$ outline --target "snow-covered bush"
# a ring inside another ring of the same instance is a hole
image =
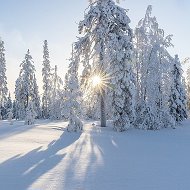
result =
[[[13,125],[13,114],[12,110],[9,110],[7,114],[8,121],[10,122],[10,125]]]
[[[67,129],[70,133],[71,131],[74,132],[81,132],[83,129],[83,124],[82,122],[77,115],[74,114],[76,113],[71,113],[74,111],[72,110],[71,109],[69,119],[69,123],[67,127]]]
[[[25,124],[28,125],[33,125],[35,123],[36,113],[34,107],[34,105],[32,101],[29,101],[28,107],[27,107],[26,111]]]

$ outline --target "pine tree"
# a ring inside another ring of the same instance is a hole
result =
[[[187,118],[186,101],[186,97],[184,84],[182,82],[182,71],[181,64],[179,60],[178,55],[176,55],[174,60],[173,63],[173,68],[172,73],[173,79],[173,83],[171,87],[171,93],[169,101],[170,114],[172,115],[176,122],[180,122]]]
[[[79,33],[83,35],[75,45],[75,49],[77,53],[80,57],[80,62],[82,63],[85,70],[85,75],[88,74],[84,78],[88,81],[92,75],[92,72],[95,71],[94,74],[98,75],[102,75],[103,85],[101,89],[100,98],[101,115],[102,121],[102,126],[106,126],[105,117],[107,114],[105,113],[106,107],[105,105],[106,99],[110,99],[111,96],[113,100],[115,122],[115,128],[117,128],[116,125],[120,124],[119,131],[123,131],[127,122],[124,118],[127,117],[131,117],[133,108],[132,104],[133,100],[131,87],[134,86],[131,76],[133,75],[130,68],[132,49],[132,31],[129,26],[130,20],[126,14],[126,10],[118,6],[111,0],[97,0],[90,4],[88,13],[85,16],[84,20],[79,23]],[[117,64],[120,71],[122,70],[122,75],[126,77],[120,80],[115,72],[117,72]],[[110,84],[115,88],[115,95],[113,96],[113,91],[106,87]],[[122,94],[129,98],[130,100],[120,95],[118,90],[121,90],[121,94]],[[115,76],[115,82],[111,83],[114,81],[109,79]],[[120,82],[122,84],[122,88],[119,89]],[[122,114],[119,107],[123,107]],[[119,105],[119,102],[122,103],[122,105]],[[124,71],[121,68],[125,68]],[[128,85],[126,81],[129,81]]]
[[[114,125],[114,129],[121,132],[124,131],[129,128],[131,123],[133,123],[135,118],[134,107],[134,103],[135,87],[133,77],[132,75],[131,77],[132,71],[126,66],[129,64],[127,60],[125,60],[123,66],[116,66],[115,69],[119,69],[116,72],[115,76],[114,87],[113,98],[114,118],[114,122],[113,120]]]
[[[24,96],[24,91],[22,85],[22,78],[23,77],[19,76],[16,81],[15,84],[15,118],[17,119],[21,119],[22,121],[25,117],[25,108],[26,110],[25,103],[25,99],[23,98]]]
[[[3,119],[6,113],[5,112],[5,107],[4,107],[7,100],[7,96],[8,90],[7,85],[6,68],[5,52],[4,45],[4,40],[3,42],[0,38],[0,114]]]
[[[37,118],[41,118],[42,114],[41,113],[40,98],[39,94],[38,87],[35,75],[34,73],[33,84],[33,94],[31,99],[32,99],[34,105],[35,113],[36,111],[36,116]]]
[[[130,127],[130,123],[134,121],[135,114],[134,113],[134,108],[135,86],[135,79],[132,67],[133,48],[132,41],[132,31],[129,26],[130,20],[122,9],[117,9],[117,13],[121,17],[116,18],[114,22],[121,26],[120,28],[116,27],[112,27],[112,31],[110,33],[110,39],[108,49],[109,60],[111,64],[110,68],[110,72],[113,76],[111,81],[112,81],[113,94],[113,98],[114,118],[113,116],[114,129],[117,131],[123,131]]]
[[[9,91],[9,95],[6,102],[6,110],[8,110],[12,109],[13,105],[11,98],[10,92]]]
[[[187,70],[186,76],[187,74],[186,81],[187,95],[187,109],[190,110],[190,67],[188,67]],[[184,61],[184,63],[189,63],[190,59],[190,58],[186,58]]]
[[[33,64],[33,60],[29,50],[28,50],[24,60],[20,65],[21,69],[20,73],[15,85],[15,97],[18,110],[18,118],[21,119],[25,119],[26,115],[26,110],[28,107],[29,101],[32,101],[34,105],[34,110],[39,111],[39,99],[38,88],[36,83],[35,72],[35,68]],[[35,113],[38,114],[40,113]]]
[[[74,55],[72,52],[72,57],[71,62],[69,66],[68,75],[68,81],[66,93],[66,98],[65,105],[69,106],[64,108],[67,109],[69,114],[69,123],[67,129],[68,131],[79,132],[83,130],[83,124],[80,119],[79,117],[81,113],[80,103],[80,99],[79,98],[81,95],[78,79],[78,62],[79,64],[77,57],[74,57]]]
[[[63,84],[61,77],[58,76],[57,70],[57,66],[55,66],[54,71],[52,75],[51,82],[51,86],[50,103],[50,107],[49,105],[50,110],[49,115],[50,113],[50,119],[57,119],[55,120],[59,119],[62,119],[61,110],[62,92],[61,87]]]
[[[5,103],[4,107],[3,111],[4,109],[4,113],[1,115],[3,115],[3,119],[7,119],[8,118],[8,114],[10,111],[11,109],[12,111],[12,106],[13,106],[10,93],[9,91],[9,95]]]
[[[60,105],[61,111],[61,115],[64,120],[68,120],[69,119],[69,115],[68,108],[69,107],[68,102],[69,104],[68,99],[68,73],[65,74],[64,85],[62,93],[62,98],[61,98],[62,100]]]
[[[25,54],[25,59],[21,64],[20,66],[21,68],[20,76],[22,77],[22,87],[24,92],[23,96],[24,94],[25,105],[26,109],[28,106],[29,100],[33,95],[33,84],[35,68],[33,64],[33,60],[31,54],[30,56],[30,52],[28,49],[26,56]]]
[[[17,108],[16,101],[14,99],[12,108],[13,118],[18,119],[17,114]]]
[[[51,97],[51,76],[52,78],[51,71],[50,60],[49,55],[48,44],[47,40],[44,41],[43,52],[43,67],[42,71],[43,81],[43,89],[42,104],[42,112],[43,118],[49,118],[50,105]]]

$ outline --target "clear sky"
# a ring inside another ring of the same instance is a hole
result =
[[[41,89],[42,80],[41,76],[42,62],[43,40],[47,39],[49,43],[49,48],[52,66],[57,65],[59,74],[63,79],[68,65],[68,58],[70,57],[71,45],[76,39],[78,32],[77,23],[83,19],[84,11],[88,5],[88,0],[0,0],[1,9],[0,14],[0,35],[5,43],[7,66],[8,88],[13,94],[15,81],[19,74],[19,66],[24,58],[27,49],[30,49],[35,64],[38,83]],[[174,34],[173,43],[175,46],[171,51],[172,54],[179,54],[179,56],[182,60],[186,57],[190,56],[190,25],[189,21],[190,17],[190,0],[127,0],[123,1],[121,0],[120,6],[129,9],[128,15],[131,20],[131,27],[134,28],[142,17],[144,17],[145,12],[148,5],[153,5],[153,10],[152,14],[156,16],[161,28],[164,28],[166,34]]]

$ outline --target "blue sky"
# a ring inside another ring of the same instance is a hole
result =
[[[0,0],[1,7],[0,16],[0,35],[5,42],[7,66],[8,85],[12,94],[14,91],[14,83],[19,73],[19,66],[28,48],[29,48],[34,60],[37,73],[37,79],[41,90],[42,49],[43,40],[47,39],[49,43],[49,47],[52,66],[58,65],[59,75],[63,78],[66,71],[71,50],[71,44],[76,41],[77,31],[77,23],[83,19],[84,11],[88,5],[88,0],[17,0]],[[121,0],[121,6],[129,10],[128,14],[131,20],[131,27],[134,28],[140,19],[144,16],[146,9],[149,4],[153,5],[153,12],[152,14],[156,16],[161,28],[165,30],[166,35],[169,34],[174,34],[173,40],[174,48],[170,50],[172,54],[179,54],[179,56],[182,60],[186,57],[190,56],[190,37],[189,33],[190,29],[190,25],[188,20],[190,17],[190,1],[186,0],[127,0],[123,1]]]

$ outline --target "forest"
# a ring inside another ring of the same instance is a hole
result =
[[[66,11],[68,3],[73,9],[62,15],[67,15],[66,19],[70,16],[68,13],[75,17],[74,5],[78,12],[79,1],[52,1],[53,0],[27,1],[11,1],[15,6],[14,11],[18,11],[21,17],[27,17],[23,27],[29,26],[33,29],[33,25],[28,21],[34,21],[37,27],[42,21],[44,25],[39,29],[43,35],[42,42],[37,43],[41,47],[41,61],[35,61],[35,51],[39,51],[38,47],[33,49],[31,47],[23,53],[18,73],[16,72],[15,59],[13,59],[9,68],[9,57],[11,53],[6,41],[0,40],[0,190],[190,190],[189,169],[190,168],[190,121],[188,117],[190,108],[190,66],[187,69],[190,58],[180,58],[181,53],[177,51],[179,55],[172,54],[174,37],[163,30],[152,12],[152,6],[148,6],[145,13],[135,27],[131,27],[132,21],[129,17],[127,7],[121,6],[123,4],[118,0],[88,0],[88,7],[84,10],[84,17],[77,23],[76,30],[78,25],[78,35],[76,40],[72,40],[69,62],[66,73],[60,69],[61,65],[55,65],[54,60],[60,57],[52,56],[54,51],[57,50],[55,44],[51,44],[51,40],[46,38],[42,28],[45,27],[51,17],[53,22],[55,22],[54,18],[59,19],[53,10],[56,12],[64,7]],[[181,24],[175,18],[183,12],[173,12],[172,9],[167,9],[167,14],[171,15],[177,31]],[[132,1],[137,10],[144,10],[142,4],[148,1]],[[14,95],[9,87],[9,74],[16,76],[13,81]],[[162,15],[166,4],[169,2],[169,7],[174,1],[159,1]],[[0,15],[4,11],[11,12],[10,2],[4,1],[3,5],[8,5],[8,10],[3,6]],[[34,18],[39,17],[43,20],[37,24]],[[184,56],[186,47],[183,41],[182,49]],[[55,25],[50,24],[53,32]],[[63,53],[67,48],[60,48]],[[48,20],[47,23],[42,19],[44,17]],[[69,25],[63,25],[71,30]],[[188,41],[188,36],[185,35],[185,40]],[[66,65],[66,63],[60,59],[60,62]],[[183,19],[187,25],[187,18]],[[132,9],[133,14],[138,14]],[[69,36],[64,36],[64,39],[69,38]],[[39,72],[42,80],[39,80]],[[0,22],[0,33],[1,33],[1,22]],[[31,12],[27,15],[24,12]],[[15,43],[10,44],[11,48]],[[14,14],[10,14],[11,19]],[[44,13],[42,17],[38,15]],[[180,27],[185,30],[185,26]],[[23,49],[18,50],[22,53]],[[58,35],[55,37],[62,38]],[[42,69],[38,69],[40,65]]]
[[[184,77],[182,67],[182,61],[179,60],[178,55],[173,56],[169,53],[168,49],[173,46],[172,41],[172,35],[165,35],[164,30],[160,28],[155,16],[152,16],[152,5],[148,6],[145,15],[134,29],[130,28],[130,19],[127,14],[127,10],[121,7],[111,0],[99,1],[90,2],[90,5],[78,27],[78,40],[73,42],[71,55],[68,70],[63,80],[57,73],[57,66],[52,67],[50,60],[50,53],[48,47],[48,41],[44,39],[43,50],[43,67],[42,71],[43,83],[43,93],[41,97],[39,94],[38,85],[35,74],[35,65],[30,50],[27,50],[23,61],[20,65],[20,72],[15,84],[15,99],[11,101],[11,96],[7,87],[6,66],[6,59],[4,41],[0,40],[0,117],[4,120],[9,119],[24,120],[26,125],[33,125],[36,119],[40,119],[61,120],[68,121],[68,131],[81,131],[83,128],[83,120],[101,120],[101,126],[105,128],[107,120],[112,120],[113,130],[121,132],[131,128],[154,130],[170,127],[174,128],[182,121],[188,118],[188,110],[190,103],[190,69],[188,69],[186,80]]]

